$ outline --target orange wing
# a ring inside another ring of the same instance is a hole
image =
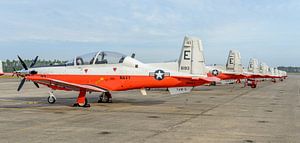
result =
[[[25,78],[32,81],[33,81],[40,84],[46,85],[52,88],[60,89],[67,90],[80,91],[80,89],[86,89],[86,91],[95,92],[107,92],[109,91],[101,87],[93,85],[88,85],[72,83],[63,81],[50,78],[41,77],[35,76],[29,76]]]

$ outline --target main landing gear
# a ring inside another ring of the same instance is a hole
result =
[[[252,79],[247,79],[247,85],[251,87],[252,88],[256,88],[257,87],[257,83],[256,80]]]
[[[213,80],[210,84],[210,86],[216,86],[217,83],[214,81]]]
[[[74,103],[73,107],[90,107],[90,104],[88,104],[88,101],[86,97],[86,89],[80,89],[80,91],[75,104]],[[110,92],[103,92],[99,97],[98,103],[112,103],[112,97]],[[49,104],[54,104],[56,102],[56,98],[53,93],[53,91],[49,91],[49,98],[48,96],[47,100]]]
[[[90,104],[88,104],[88,101],[86,97],[85,98],[86,94],[86,89],[80,89],[80,92],[78,98],[77,96],[77,100],[76,103],[72,106],[75,107],[90,107]]]
[[[107,92],[103,92],[99,97],[98,103],[112,103],[112,98],[111,93]]]

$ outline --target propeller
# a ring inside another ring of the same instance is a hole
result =
[[[17,72],[14,67],[14,70],[17,76],[19,76],[21,72],[22,73],[26,73],[23,75],[24,77],[21,81],[18,87],[17,91],[20,91],[22,88],[26,80],[26,75],[31,74],[37,74],[37,71],[31,70],[33,71],[30,71],[25,63],[20,57],[21,56],[17,56],[23,68],[21,71]],[[36,56],[34,60],[32,62],[29,67],[30,68],[34,67],[34,66],[36,63],[38,59],[38,56]],[[39,88],[39,87],[38,83],[34,82],[33,82],[36,87]]]

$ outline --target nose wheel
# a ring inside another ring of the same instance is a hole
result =
[[[110,93],[108,92],[103,92],[99,97],[98,103],[112,103],[112,97]]]
[[[49,91],[49,98],[48,96],[47,100],[49,104],[54,104],[56,102],[56,98],[53,93],[53,91]]]

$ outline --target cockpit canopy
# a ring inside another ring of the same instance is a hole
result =
[[[85,65],[102,64],[116,64],[123,63],[123,62],[125,58],[127,56],[116,52],[103,51],[101,52],[97,52],[86,54],[81,56],[77,56],[74,58],[76,59],[70,60],[65,64],[68,65]]]

